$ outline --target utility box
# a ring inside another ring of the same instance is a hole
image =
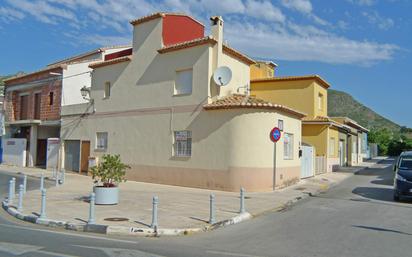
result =
[[[57,169],[58,165],[58,160],[60,144],[60,139],[58,138],[48,138],[47,141],[47,148],[46,165],[46,169]]]
[[[3,163],[5,164],[12,165],[20,167],[26,167],[27,145],[27,140],[22,138],[11,138],[7,139],[3,139],[2,141],[3,155]]]

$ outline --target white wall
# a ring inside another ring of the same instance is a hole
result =
[[[86,72],[93,71],[88,67],[91,62],[81,62],[83,63],[69,64],[67,67],[67,69],[63,70],[62,94],[61,105],[64,106],[78,104],[87,103],[87,100],[83,99],[81,95],[80,90],[83,86],[90,87],[91,85],[91,74]]]

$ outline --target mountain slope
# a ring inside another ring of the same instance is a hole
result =
[[[399,132],[401,128],[401,126],[382,116],[362,104],[356,100],[350,95],[346,93],[341,91],[333,90],[329,89],[328,96],[328,115],[332,117],[335,116],[343,116],[348,117],[356,121],[361,125],[369,129],[376,128],[388,128],[389,130]]]

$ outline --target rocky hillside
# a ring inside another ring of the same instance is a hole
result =
[[[399,132],[401,128],[401,126],[382,116],[377,113],[371,109],[365,106],[359,102],[350,95],[344,92],[329,89],[328,98],[328,115],[332,117],[335,116],[345,116],[350,118],[356,121],[363,126],[369,129],[374,128],[388,128],[389,130]]]

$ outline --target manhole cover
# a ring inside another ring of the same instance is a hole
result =
[[[125,221],[129,221],[129,219],[127,218],[115,217],[111,217],[113,218],[106,218],[103,220],[107,221],[120,222]]]
[[[302,191],[306,189],[305,187],[297,187],[299,188],[295,188],[295,190]]]

